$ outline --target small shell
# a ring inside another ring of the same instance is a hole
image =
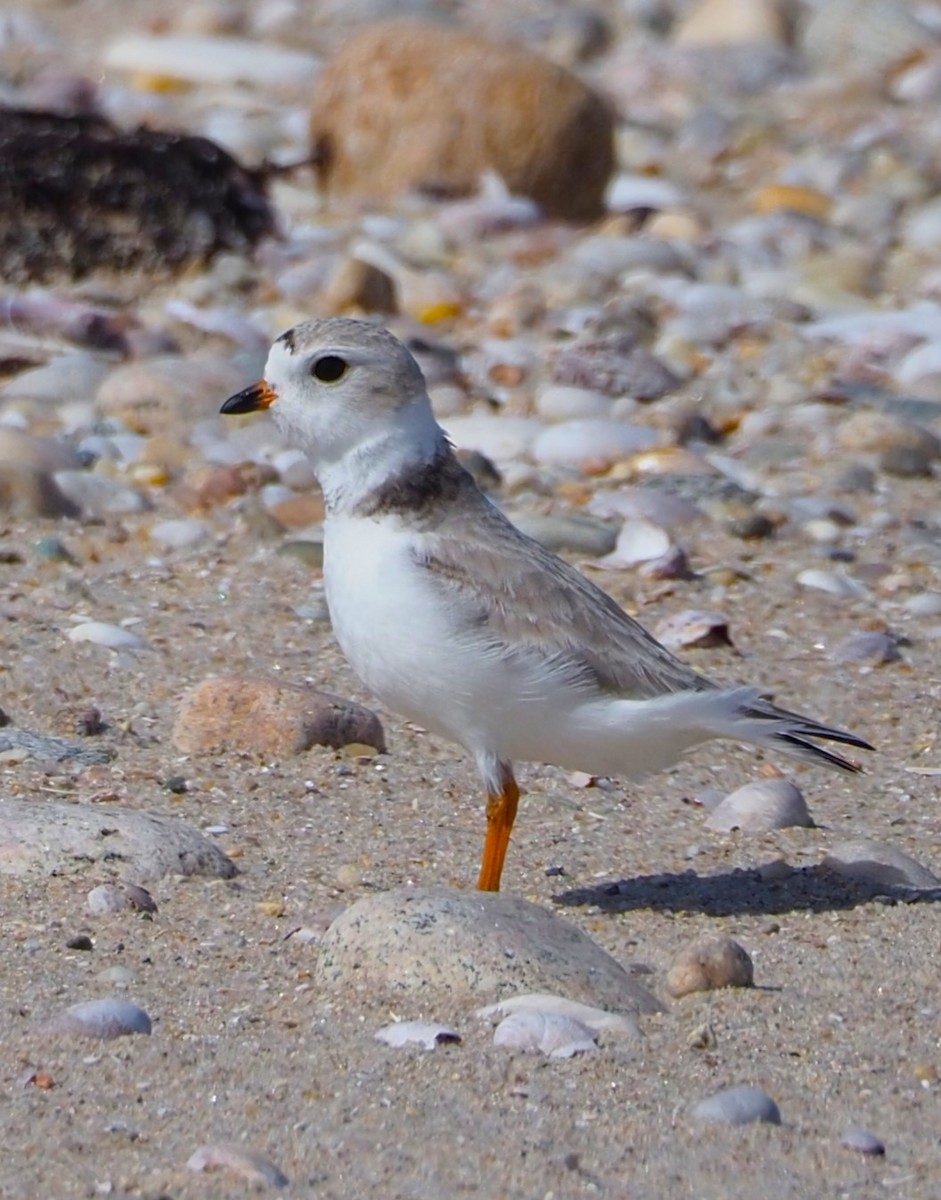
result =
[[[853,597],[860,598],[867,595],[867,590],[864,584],[842,573],[815,568],[811,568],[801,572],[797,577],[797,583],[803,587],[826,592],[839,597]]]
[[[232,1143],[216,1143],[202,1146],[193,1153],[186,1163],[187,1169],[194,1172],[218,1170],[225,1170],[239,1176],[248,1183],[256,1187],[271,1187],[279,1189],[287,1186],[290,1181],[272,1162],[257,1152]]]
[[[149,643],[138,635],[123,627],[99,621],[91,621],[75,625],[68,633],[69,640],[73,642],[89,642],[115,650],[150,649]]]
[[[685,610],[671,616],[660,622],[654,631],[656,637],[668,648],[675,649],[694,647],[707,648],[732,645],[727,619],[721,614],[713,611]]]
[[[711,1123],[738,1126],[756,1122],[762,1122],[777,1125],[781,1125],[781,1115],[778,1106],[770,1096],[759,1088],[745,1085],[725,1089],[695,1105],[691,1114],[694,1119]]]
[[[408,1045],[419,1045],[428,1050],[434,1050],[440,1042],[461,1042],[461,1035],[451,1027],[437,1022],[416,1020],[413,1021],[394,1022],[378,1030],[375,1035],[376,1039],[390,1046],[398,1048]]]
[[[118,999],[101,999],[76,1004],[51,1019],[42,1026],[42,1031],[46,1033],[88,1037],[109,1040],[122,1036],[137,1034],[151,1035],[152,1027],[150,1018],[144,1010],[127,1001]]]
[[[732,792],[713,809],[705,823],[708,828],[718,832],[729,832],[736,829],[751,833],[763,833],[776,829],[792,827],[813,827],[813,822],[802,793],[795,785],[784,779],[768,779],[751,782]]]
[[[597,1033],[609,1033],[634,1038],[641,1036],[636,1020],[628,1014],[603,1010],[568,998],[547,993],[528,993],[506,999],[478,1010],[477,1016],[483,1019],[490,1019],[497,1016],[502,1017],[524,1012],[536,1012],[544,1015],[553,1014],[576,1021]]]
[[[553,1012],[533,1011],[519,1011],[505,1018],[496,1028],[493,1039],[494,1045],[531,1052],[540,1052],[550,1057],[567,1058],[579,1053],[589,1052],[596,1049],[596,1033],[580,1021]]]
[[[692,993],[731,987],[753,987],[753,964],[746,950],[732,939],[719,935],[708,935],[698,939],[680,951],[669,970],[666,980],[667,991],[676,999]]]
[[[599,561],[601,565],[611,568],[621,568],[634,566],[640,563],[664,558],[672,549],[669,535],[661,528],[646,520],[634,519],[625,522],[620,531],[614,550]]]

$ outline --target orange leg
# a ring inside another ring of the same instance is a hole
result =
[[[517,812],[520,793],[511,769],[502,765],[499,791],[487,793],[487,832],[477,890],[496,892],[500,890],[500,881],[511,833]]]

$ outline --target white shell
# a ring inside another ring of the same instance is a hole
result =
[[[124,649],[150,649],[149,643],[138,635],[123,627],[104,622],[90,621],[76,625],[68,633],[69,640],[73,642],[89,642],[115,650]]]
[[[376,1039],[390,1046],[398,1048],[408,1045],[419,1045],[428,1050],[434,1050],[440,1042],[461,1042],[461,1036],[456,1030],[447,1025],[430,1021],[415,1020],[413,1021],[394,1022],[377,1031],[375,1035]]]
[[[261,1154],[236,1144],[228,1143],[218,1143],[203,1145],[191,1155],[186,1164],[188,1170],[198,1172],[224,1169],[233,1173],[255,1187],[267,1186],[280,1189],[288,1185],[289,1180],[277,1167]]]
[[[666,555],[671,548],[670,538],[664,529],[648,521],[640,519],[626,520],[620,531],[615,548],[611,553],[600,560],[601,565],[612,568],[628,567],[658,559]]]
[[[477,1016],[483,1019],[503,1017],[522,1012],[537,1012],[543,1014],[553,1014],[571,1019],[598,1033],[608,1033],[634,1038],[640,1037],[641,1033],[636,1020],[628,1014],[604,1010],[561,996],[545,993],[527,993],[505,999],[478,1010]]]
[[[496,1028],[493,1039],[494,1045],[531,1052],[540,1052],[550,1057],[567,1058],[579,1053],[589,1052],[596,1049],[596,1034],[586,1024],[558,1013],[537,1011],[519,1011],[505,1018]]]

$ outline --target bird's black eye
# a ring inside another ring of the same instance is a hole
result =
[[[347,372],[350,366],[344,359],[336,355],[326,355],[319,358],[312,364],[311,371],[312,376],[320,382],[329,383],[338,382]]]

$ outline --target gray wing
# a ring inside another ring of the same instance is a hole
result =
[[[542,659],[545,667],[600,692],[641,699],[687,690],[706,690],[715,686],[675,658],[609,597],[579,572],[516,529],[490,502],[477,494],[470,504],[424,533],[417,560],[481,640],[501,649],[507,656]]]

